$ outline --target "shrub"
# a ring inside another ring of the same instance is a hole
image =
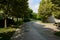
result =
[[[23,21],[19,21],[17,22],[16,20],[15,25],[20,25],[24,22]]]
[[[27,22],[32,21],[28,18],[26,18],[23,20],[23,22]]]

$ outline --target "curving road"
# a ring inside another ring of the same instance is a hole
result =
[[[55,31],[59,30],[55,28],[57,27],[53,26],[53,24],[46,24],[38,22],[28,22],[25,24],[26,28],[24,36],[24,39],[22,40],[60,40],[60,38],[55,36],[54,34],[54,30]],[[54,27],[53,29],[51,28]]]

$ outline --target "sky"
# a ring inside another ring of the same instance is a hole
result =
[[[40,0],[30,0],[28,1],[29,3],[29,9],[30,7],[33,11],[34,12],[38,13],[38,11]]]

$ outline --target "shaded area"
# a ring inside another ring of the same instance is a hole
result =
[[[17,29],[15,28],[0,28],[0,40],[10,40],[10,39],[15,31]]]
[[[14,23],[15,25],[14,20],[7,18],[7,26],[10,26],[12,24],[13,25]],[[4,26],[4,20],[6,19],[0,19],[0,28],[3,28]]]
[[[0,40],[10,40],[10,38],[13,34],[15,31],[11,32],[3,33],[0,33]]]

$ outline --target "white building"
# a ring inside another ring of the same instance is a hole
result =
[[[55,23],[56,22],[60,22],[60,20],[55,18],[52,16],[51,15],[48,19],[48,22]]]

